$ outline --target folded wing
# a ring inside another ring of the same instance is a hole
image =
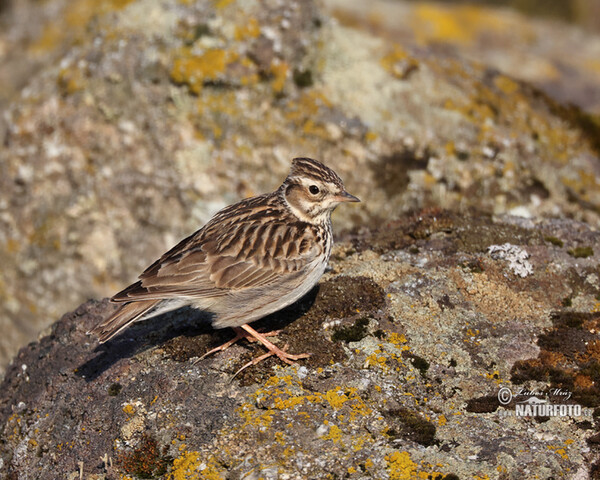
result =
[[[178,297],[202,298],[226,295],[239,290],[263,287],[300,271],[313,261],[320,254],[319,245],[314,238],[317,234],[313,227],[301,222],[293,224],[273,221],[258,224],[254,222],[239,222],[220,232],[211,232],[209,228],[201,230],[181,242],[143,272],[138,281],[113,297],[112,301],[119,302],[166,299]]]

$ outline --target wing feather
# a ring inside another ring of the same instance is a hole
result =
[[[319,227],[298,221],[277,208],[267,208],[254,198],[237,205],[237,211],[229,207],[216,215],[206,226],[180,242],[144,271],[137,282],[115,295],[112,300],[118,302],[165,299],[183,296],[202,298],[227,295],[233,290],[260,288],[301,272],[322,253],[322,246],[316,240]]]

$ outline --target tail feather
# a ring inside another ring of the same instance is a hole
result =
[[[144,301],[137,301],[124,304],[112,315],[101,323],[92,329],[89,333],[96,335],[101,343],[105,342],[116,335],[131,324],[138,320],[146,313],[156,306],[159,300],[148,300]]]

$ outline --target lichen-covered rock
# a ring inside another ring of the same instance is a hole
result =
[[[473,206],[489,213],[511,212],[524,216],[568,216],[599,226],[600,189],[597,180],[600,132],[596,117],[559,104],[528,85],[430,44],[416,48],[370,31],[341,26],[314,2],[234,2],[227,0],[50,0],[43,2],[22,0],[2,12],[0,35],[0,138],[0,326],[0,365],[50,321],[85,300],[113,294],[180,238],[201,226],[218,208],[249,195],[274,189],[284,177],[293,155],[314,156],[333,166],[363,202],[356,208],[336,212],[336,228],[376,224],[410,210],[435,205],[464,211]],[[594,51],[593,36],[584,37],[578,50]],[[553,24],[540,26],[547,37],[557,35]]]
[[[84,333],[114,308],[106,301],[89,301],[54,324],[43,338],[19,350],[0,389],[0,476],[18,479],[54,479],[59,471],[67,478],[232,478],[356,478],[404,479],[417,478],[594,478],[600,468],[597,415],[600,404],[600,307],[599,234],[584,224],[569,220],[533,221],[515,217],[466,216],[431,208],[371,231],[354,232],[335,248],[330,267],[316,290],[298,303],[258,323],[256,327],[282,329],[277,342],[295,352],[313,352],[313,356],[288,367],[272,357],[234,377],[237,368],[265,351],[256,344],[241,344],[198,362],[198,356],[231,336],[228,330],[213,331],[189,309],[135,325],[102,347]],[[530,398],[519,390],[538,393],[538,401],[582,407],[581,416],[516,416],[517,406]],[[509,254],[529,263],[530,269],[516,271]],[[509,388],[514,398],[499,397],[499,390]],[[575,250],[584,248],[589,256],[574,255]]]
[[[568,0],[556,3],[509,0],[502,2],[502,8],[491,8],[487,5],[499,4],[493,0],[477,2],[411,2],[376,0],[368,2],[341,0],[324,0],[325,5],[342,24],[377,34],[399,44],[430,48],[473,60],[543,89],[555,99],[567,104],[571,103],[592,114],[600,115],[600,23],[598,23],[600,4],[599,0]],[[409,75],[416,64],[408,60],[396,64],[396,74]],[[566,20],[570,18],[581,24],[588,23],[593,28],[586,32]],[[533,15],[522,15],[507,6],[533,11]],[[548,21],[549,14],[562,21]]]

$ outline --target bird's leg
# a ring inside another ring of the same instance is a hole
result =
[[[277,352],[270,351],[252,360],[243,366],[233,375],[232,379],[236,377],[240,372],[249,367],[257,364],[263,360],[273,355],[277,355]],[[281,352],[287,357],[292,357],[295,359],[306,358],[312,355],[310,354],[291,355],[286,352],[288,345],[286,344],[281,350],[277,349]],[[289,364],[293,364],[293,362],[289,360],[279,357],[284,361]]]
[[[248,341],[252,343],[259,341],[258,339],[254,337],[250,334],[244,331],[243,331],[241,327],[233,327],[236,329],[242,330],[243,332],[244,338]],[[274,337],[278,336],[281,331],[282,330],[271,330],[273,331],[265,332],[260,332],[260,334],[264,337]]]
[[[274,353],[270,351],[258,357],[247,363],[235,372],[235,373],[232,378],[232,380],[241,372],[250,366],[258,364],[261,361],[273,355],[274,355]]]
[[[228,348],[239,340],[248,336],[248,334],[239,327],[233,327],[233,329],[236,334],[234,338],[219,346],[210,350],[204,354],[200,357],[198,359],[195,363],[200,361],[210,355],[217,352],[222,351]]]
[[[296,355],[290,354],[281,349],[280,349],[271,342],[267,340],[266,335],[260,333],[255,330],[247,324],[243,324],[240,328],[245,330],[246,332],[257,340],[261,342],[269,351],[272,355],[276,355],[284,362],[289,364],[293,364],[293,361],[309,357],[311,354],[300,354]]]
[[[231,327],[237,335],[235,337],[223,344],[217,347],[210,350],[197,359],[195,363],[199,362],[206,357],[216,352],[223,351],[240,340],[244,338],[250,342],[255,342],[259,341],[249,333],[239,327]],[[280,333],[280,330],[277,330],[261,334],[263,337],[276,336]]]
[[[312,354],[290,354],[285,351],[288,347],[287,343],[282,350],[265,338],[278,335],[279,331],[275,331],[264,333],[260,333],[245,323],[240,327],[232,327],[237,336],[220,346],[212,349],[200,357],[195,363],[216,352],[225,350],[244,337],[251,342],[259,341],[267,348],[268,352],[254,359],[246,364],[235,373],[234,377],[243,370],[248,367],[257,364],[261,361],[273,355],[275,355],[284,362],[291,365],[297,360],[309,357]]]

